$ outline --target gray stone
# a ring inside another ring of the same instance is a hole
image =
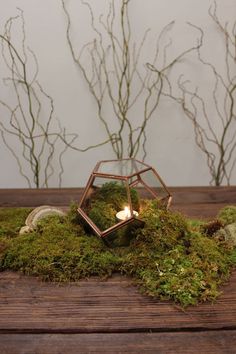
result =
[[[215,234],[214,237],[221,239],[223,238],[226,241],[232,242],[233,246],[236,246],[236,223],[233,223],[228,225],[223,229],[218,230]]]

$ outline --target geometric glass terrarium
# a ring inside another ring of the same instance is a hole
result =
[[[139,216],[141,208],[140,200],[145,199],[157,199],[163,205],[168,208],[171,202],[172,197],[166,186],[154,168],[142,162],[132,158],[127,159],[99,161],[91,174],[79,205],[78,212],[99,237],[105,237],[114,231],[122,227],[135,221],[143,223]]]

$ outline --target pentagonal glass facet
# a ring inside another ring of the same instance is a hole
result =
[[[124,177],[133,175],[134,174],[138,173],[144,170],[148,167],[147,165],[134,159],[122,159],[124,160],[119,160],[103,161],[98,164],[96,172],[98,173],[111,175],[122,176]]]
[[[148,189],[150,193],[153,194],[153,197],[159,199],[157,200],[162,200],[169,197],[169,193],[167,189],[158,175],[155,170],[151,169],[139,174],[141,182],[146,189],[147,191]]]
[[[130,192],[128,186],[127,181],[123,179],[123,180],[95,176],[89,187],[81,205],[81,209],[98,228],[102,232],[108,229],[113,226],[119,221],[116,216],[118,212],[130,206]]]
[[[116,160],[102,161],[97,164],[89,179],[80,203],[78,210],[79,213],[99,236],[104,237],[123,226],[136,220],[142,223],[140,215],[142,210],[142,201],[145,199],[156,199],[165,205],[169,205],[171,200],[171,196],[167,188],[155,170],[150,166],[134,159],[125,159],[121,160]]]

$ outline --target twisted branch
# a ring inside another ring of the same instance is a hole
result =
[[[12,106],[0,99],[0,105],[2,109],[0,123],[0,132],[3,142],[17,162],[20,175],[25,179],[29,187],[48,187],[50,178],[55,174],[54,167],[57,159],[59,169],[58,176],[60,187],[62,180],[62,175],[64,171],[62,162],[64,154],[69,148],[79,152],[84,152],[108,143],[108,140],[81,149],[74,144],[79,136],[76,134],[68,134],[65,128],[61,127],[60,123],[55,124],[54,113],[54,103],[52,97],[48,95],[40,84],[37,79],[38,73],[38,61],[33,51],[26,45],[25,22],[22,9],[19,9],[19,16],[9,18],[4,27],[4,33],[0,34],[2,58],[9,72],[9,76],[3,79],[4,83],[11,86],[15,95],[15,104]],[[12,26],[19,21],[22,35],[21,45],[17,47],[13,44],[12,35]],[[12,137],[17,143],[17,148],[13,148],[13,142]],[[34,68],[29,63],[30,59],[33,60]]]
[[[70,14],[67,8],[65,0],[61,0],[67,23],[67,41],[74,61],[81,71],[90,91],[96,102],[98,117],[101,122],[110,141],[115,156],[119,159],[123,157],[135,157],[141,153],[144,160],[146,156],[146,131],[147,125],[159,104],[163,88],[169,86],[168,75],[170,70],[187,52],[192,51],[194,46],[167,63],[166,51],[172,42],[168,42],[161,50],[161,43],[163,39],[173,27],[174,21],[167,25],[161,32],[157,40],[154,56],[150,66],[162,66],[159,70],[157,75],[146,67],[140,67],[141,55],[150,29],[146,30],[139,44],[132,40],[132,30],[129,18],[129,6],[132,0],[119,0],[119,7],[116,0],[110,0],[109,10],[106,15],[101,15],[98,19],[98,24],[95,24],[95,17],[91,5],[85,1],[81,2],[88,8],[91,20],[90,25],[94,32],[94,39],[83,46],[77,56],[71,37],[72,27]],[[132,110],[134,106],[141,107],[139,117],[133,117]],[[112,109],[112,117],[105,114],[105,107],[109,104]],[[161,55],[165,61],[161,65]]]
[[[200,64],[209,69],[213,77],[214,83],[212,93],[212,100],[215,110],[213,117],[207,106],[208,99],[200,94],[198,87],[190,88],[190,81],[185,79],[182,74],[178,80],[178,85],[181,95],[179,96],[171,94],[166,94],[180,104],[184,112],[193,124],[196,144],[205,155],[207,164],[211,178],[210,183],[219,186],[225,183],[229,186],[235,170],[236,160],[236,114],[235,110],[236,88],[236,77],[235,73],[236,53],[236,23],[235,21],[230,31],[228,22],[222,24],[217,15],[217,7],[216,2],[209,8],[209,13],[224,41],[224,59],[225,73],[221,73],[219,69],[212,63],[204,59],[200,47],[197,50],[197,56]],[[200,29],[202,33],[202,37],[204,36],[203,31]],[[220,127],[220,132],[216,130]]]

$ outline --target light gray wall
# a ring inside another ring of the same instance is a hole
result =
[[[67,127],[68,131],[76,132],[79,136],[78,145],[84,147],[101,141],[106,138],[102,125],[97,118],[96,105],[81,74],[74,64],[66,40],[66,23],[60,0],[0,0],[0,28],[2,34],[4,23],[9,17],[17,14],[17,7],[23,9],[25,18],[27,42],[36,54],[39,64],[39,80],[47,92],[54,98],[55,108],[55,116],[59,118],[62,125]],[[158,171],[167,185],[207,185],[210,179],[204,156],[195,144],[192,126],[179,107],[171,101],[163,100],[150,122],[147,132],[148,137],[146,162],[152,164]],[[152,54],[156,36],[169,21],[177,20],[172,32],[173,45],[170,51],[170,57],[176,55],[196,42],[198,34],[185,23],[189,21],[205,30],[206,38],[204,54],[223,70],[224,66],[223,45],[221,38],[208,14],[208,8],[214,2],[207,0],[134,0],[130,8],[131,12],[131,24],[134,29],[134,38],[138,41],[146,28],[150,26],[151,30],[142,59],[144,64]],[[75,187],[84,185],[90,172],[98,160],[115,158],[109,145],[83,153],[73,151],[67,152],[63,160],[65,170],[62,186],[69,187]],[[88,11],[79,0],[65,0],[71,13],[74,31],[73,36],[73,42],[77,51],[88,41],[92,39]],[[1,163],[0,182],[0,188],[27,187],[26,182],[19,174],[15,161],[0,139],[0,159]],[[209,97],[208,88],[211,84],[212,78],[211,74],[200,71],[192,56],[179,69],[179,74],[183,71],[202,86],[205,96]],[[218,1],[218,12],[221,19],[231,21],[235,18],[236,6],[236,0]],[[1,80],[0,85],[0,98],[11,103],[13,93],[9,87],[4,86]],[[101,14],[109,0],[95,0],[90,1],[96,15]],[[4,77],[5,69],[0,57],[0,78]],[[52,177],[51,186],[57,187],[57,179]],[[139,115],[139,106],[133,112],[134,116]],[[235,174],[231,184],[236,184]],[[219,122],[216,122],[216,129],[220,129]],[[0,120],[3,113],[0,109]],[[15,144],[14,149],[19,149]],[[16,44],[18,39],[16,34]]]

